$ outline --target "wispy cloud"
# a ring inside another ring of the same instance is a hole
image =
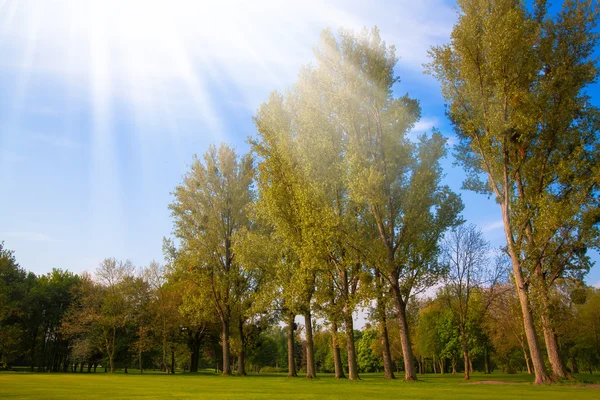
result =
[[[481,228],[483,233],[485,233],[500,229],[504,227],[503,221],[501,220],[497,220],[486,224]]]
[[[423,118],[417,122],[411,132],[415,134],[419,134],[430,131],[435,127],[438,122],[439,121],[435,118],[429,118],[425,117],[427,118]]]

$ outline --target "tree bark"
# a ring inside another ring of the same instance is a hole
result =
[[[306,378],[311,379],[316,378],[316,372],[314,354],[314,347],[312,327],[312,321],[310,308],[308,308],[305,312],[304,316],[305,320],[306,336],[306,357],[307,362],[306,369]],[[310,307],[308,304],[307,307]]]
[[[522,349],[524,354],[524,358],[525,358],[527,370],[529,375],[533,374],[532,373],[530,361],[529,355],[524,345],[522,345]]]
[[[468,351],[467,341],[463,337],[462,344],[463,355],[464,365],[464,379],[469,381],[470,377],[470,363]]]
[[[543,331],[548,357],[552,368],[553,374],[555,379],[570,379],[571,377],[567,370],[566,366],[560,358],[558,342],[552,324],[550,305],[550,300],[548,297],[547,289],[544,284],[541,289],[544,293],[541,293],[542,303],[542,312],[541,318]],[[543,279],[543,277],[538,277],[538,279]]]
[[[375,276],[377,287],[377,301],[376,305],[379,323],[380,336],[383,352],[384,375],[384,379],[395,379],[393,371],[392,362],[387,325],[387,313],[385,301],[383,297],[383,287],[381,273],[376,268],[375,272]]]
[[[358,373],[358,369],[356,357],[356,352],[353,325],[353,318],[351,312],[346,304],[344,308],[345,316],[345,329],[347,342],[348,362],[348,379],[352,381],[360,379]]]
[[[572,372],[576,374],[579,373],[578,365],[577,362],[576,357],[572,356],[571,359],[571,366]]]
[[[231,375],[230,349],[229,342],[229,321],[223,318],[222,323],[222,341],[223,363],[223,370],[222,375],[225,376]]]
[[[519,256],[514,246],[512,234],[510,227],[510,222],[506,200],[505,198],[505,202],[502,206],[502,213],[505,233],[515,281],[515,285],[522,312],[525,332],[535,375],[534,384],[540,384],[550,381],[545,367],[537,337],[529,299],[528,291],[523,274]]]
[[[403,300],[401,295],[397,277],[392,276],[391,279],[395,302],[400,333],[401,345],[403,354],[403,358],[405,370],[405,381],[416,381],[417,379],[415,372],[414,359],[409,333],[409,329],[406,314],[406,305]]]
[[[171,349],[171,374],[174,374],[175,366],[175,352],[173,346]]]
[[[332,345],[334,364],[335,378],[340,379],[345,378],[345,376],[342,365],[340,350],[337,339],[337,323],[334,321],[332,321],[331,324]]]
[[[239,376],[243,376],[247,375],[245,368],[245,342],[243,330],[243,321],[241,317],[238,320],[238,327],[240,338],[240,352],[238,356],[238,366],[237,373]]]
[[[289,316],[287,337],[288,357],[288,377],[297,377],[296,368],[295,369],[294,339],[295,317],[291,312]]]
[[[384,379],[395,379],[392,366],[392,360],[389,342],[389,338],[385,313],[381,315],[380,325],[381,335],[381,341],[383,350],[384,372]]]

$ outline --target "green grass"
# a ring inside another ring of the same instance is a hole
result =
[[[223,377],[206,373],[202,374],[179,374],[173,375],[122,373],[108,374],[102,373],[20,373],[2,372],[0,376],[0,399],[162,399],[166,398],[187,399],[296,399],[361,399],[370,398],[383,400],[392,399],[516,399],[600,399],[600,388],[581,387],[581,383],[535,386],[531,384],[531,376],[524,374],[509,375],[499,374],[486,375],[474,374],[472,381],[499,381],[511,383],[502,385],[476,384],[465,384],[460,375],[420,375],[418,383],[405,383],[400,380],[384,381],[379,374],[363,374],[359,383],[335,379],[330,375],[323,375],[312,381],[301,378],[291,379],[279,374],[256,374],[245,377]],[[580,381],[600,383],[600,375],[577,375]]]

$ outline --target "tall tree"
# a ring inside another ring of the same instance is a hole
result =
[[[334,107],[336,122],[346,137],[345,157],[349,175],[348,190],[350,197],[365,210],[373,221],[374,240],[359,247],[367,261],[377,267],[392,289],[401,336],[406,380],[416,380],[406,309],[407,302],[414,292],[431,283],[437,277],[437,260],[438,241],[443,231],[455,222],[462,207],[459,197],[440,184],[441,172],[439,161],[445,154],[445,141],[438,133],[428,137],[422,136],[417,143],[412,143],[405,135],[420,118],[420,109],[417,101],[405,96],[397,99],[392,96],[393,85],[398,81],[393,69],[397,61],[393,47],[389,47],[381,40],[378,29],[357,35],[341,30],[339,44],[331,32],[326,31],[322,36],[322,62],[328,64],[336,84]]]
[[[464,187],[480,192],[494,195],[501,209],[507,245],[522,311],[526,335],[536,376],[535,383],[541,383],[549,380],[537,338],[530,302],[530,285],[546,297],[553,262],[546,262],[553,254],[569,254],[571,245],[580,249],[589,246],[597,235],[598,215],[598,173],[600,153],[597,134],[600,121],[598,109],[592,105],[584,89],[596,80],[598,72],[593,56],[598,34],[594,32],[598,17],[598,9],[594,1],[567,0],[558,14],[548,16],[546,0],[535,1],[533,12],[528,12],[524,1],[504,0],[461,0],[459,20],[453,31],[450,45],[432,48],[428,71],[440,80],[444,97],[449,104],[448,114],[460,139],[456,154],[469,175]],[[557,350],[548,310],[544,310],[543,328],[553,373],[560,378],[567,374]],[[562,273],[561,266],[555,272]]]
[[[273,229],[275,234],[292,254],[285,255],[288,260],[298,260],[288,290],[293,296],[287,298],[288,303],[294,303],[294,309],[303,314],[305,322],[307,368],[306,377],[310,379],[316,377],[316,370],[314,358],[314,345],[312,337],[312,302],[315,290],[317,267],[322,261],[322,245],[317,227],[324,222],[322,209],[319,205],[318,193],[310,182],[302,163],[298,141],[294,140],[293,120],[294,114],[285,98],[277,93],[272,93],[268,102],[262,105],[255,119],[261,141],[253,141],[253,151],[262,159],[258,164],[258,184],[259,196],[257,206],[259,212]],[[294,319],[290,318],[290,327]]]
[[[181,242],[180,254],[183,262],[180,266],[189,268],[191,278],[211,294],[210,298],[222,324],[223,376],[231,374],[230,345],[229,347],[232,310],[235,299],[233,291],[240,274],[240,267],[235,258],[233,240],[237,231],[248,225],[247,208],[254,196],[251,187],[253,176],[253,164],[251,156],[238,156],[235,151],[223,143],[218,149],[212,145],[206,153],[202,161],[195,159],[191,167],[191,171],[185,175],[183,183],[174,190],[175,200],[170,206],[175,222],[175,235]]]

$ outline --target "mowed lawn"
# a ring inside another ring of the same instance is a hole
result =
[[[2,372],[0,376],[0,399],[163,399],[167,398],[184,399],[376,399],[384,400],[391,399],[542,399],[546,400],[557,399],[600,399],[600,375],[577,375],[581,381],[596,383],[595,387],[583,387],[583,383],[535,386],[531,384],[531,377],[525,374],[508,375],[498,374],[487,375],[475,374],[471,382],[485,381],[508,382],[504,384],[490,384],[464,383],[460,375],[420,375],[418,383],[405,383],[400,380],[384,381],[379,374],[363,374],[359,383],[335,379],[330,375],[321,375],[318,379],[310,381],[303,378],[291,379],[279,374],[255,374],[244,377],[225,377],[209,374],[186,374],[164,375],[153,373],[141,375],[133,373],[125,374],[118,372],[112,375],[103,373],[20,373]]]

